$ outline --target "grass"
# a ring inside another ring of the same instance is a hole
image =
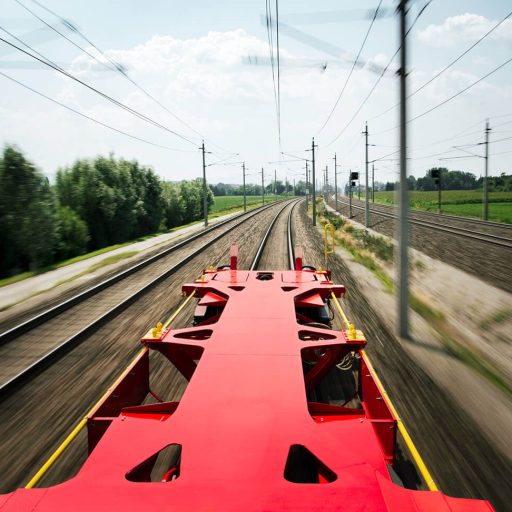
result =
[[[455,339],[452,330],[443,312],[432,307],[413,293],[409,293],[410,308],[427,321],[438,333],[444,348],[451,355],[476,371],[510,397],[512,397],[512,390],[502,378],[494,367],[479,354],[470,349],[463,343]],[[336,243],[352,254],[354,260],[369,269],[382,283],[386,292],[393,293],[395,288],[394,281],[380,265],[378,259],[386,261],[392,261],[393,255],[393,245],[384,238],[364,235],[364,231],[355,228],[342,219],[336,223],[338,227],[335,232]],[[488,320],[499,323],[512,317],[512,310],[505,309],[494,312]],[[328,221],[334,224],[338,219],[335,214],[326,211],[323,205],[319,208],[320,222],[324,226]]]
[[[243,196],[217,196],[212,208],[210,217],[215,217],[243,209]],[[262,200],[261,196],[247,196],[247,208],[259,206],[262,204]],[[277,200],[281,198],[281,196],[265,195],[265,203]]]
[[[0,308],[0,312],[4,311],[17,304],[63,284],[73,281],[85,275],[96,271],[104,267],[130,257],[138,253],[140,251],[128,251],[116,254],[105,258],[89,267],[85,270],[68,278],[59,281],[49,288],[37,291],[25,297],[19,301],[1,306]]]
[[[86,260],[99,255],[121,248],[134,243],[142,241],[157,235],[162,234],[161,232],[138,238],[137,239],[123,243],[109,246],[81,255],[44,267],[35,271],[24,272],[13,276],[2,279],[0,279],[0,287],[6,286],[23,280],[37,275],[69,265],[75,263]]]
[[[489,327],[494,324],[499,324],[504,322],[512,317],[512,310],[508,309],[499,309],[491,314],[491,315],[480,323],[480,326],[485,329]]]
[[[482,216],[482,191],[478,190],[469,191],[463,190],[448,190],[442,192],[442,212],[448,214],[481,218]],[[512,223],[512,192],[489,192],[489,219],[497,222]],[[438,191],[410,191],[410,203],[411,207],[428,211],[437,211],[438,205]],[[395,204],[395,192],[391,191],[375,192],[375,201],[384,204]]]
[[[34,271],[28,271],[8,277],[0,279],[0,288],[26,279],[41,274],[106,253],[142,241],[149,239],[162,234],[174,232],[192,225],[201,223],[203,220],[196,220],[184,225],[178,226],[166,231],[161,231],[134,239],[123,243],[107,246],[94,251],[73,257],[39,269]],[[215,198],[215,204],[210,212],[209,219],[214,218],[243,209],[243,196],[226,196]],[[261,197],[257,197],[248,197],[247,206],[252,207],[261,205]],[[266,201],[273,201],[279,198],[279,196],[266,196]],[[91,273],[91,270],[86,271]]]

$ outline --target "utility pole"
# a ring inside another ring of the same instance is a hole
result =
[[[372,203],[374,203],[375,188],[374,175],[374,171],[375,171],[374,167],[374,163],[372,163]]]
[[[316,226],[316,187],[315,164],[315,147],[317,147],[314,142],[314,137],[312,140],[312,174],[313,194],[313,198],[312,196],[313,204],[313,209],[312,213],[313,217],[312,222],[313,226]]]
[[[358,200],[360,200],[361,196],[361,188],[360,179],[358,176]]]
[[[203,178],[203,199],[204,221],[204,226],[207,227],[208,225],[208,217],[207,194],[206,172],[205,153],[205,148],[204,141],[202,141],[202,147],[201,145],[202,153]]]
[[[306,160],[306,212],[308,208],[309,196],[309,177],[308,164],[308,160]]]
[[[335,152],[334,159],[334,174],[335,186],[334,184],[335,192],[335,211],[338,212],[338,195],[337,176],[337,159],[336,154]]]
[[[263,205],[265,204],[265,200],[264,183],[264,169],[262,166],[261,170],[261,174],[262,188],[262,203]]]
[[[328,203],[329,188],[328,181],[328,167],[326,164],[325,173],[325,198],[326,206]]]
[[[353,171],[349,170],[349,218],[352,218],[352,172]]]
[[[400,0],[398,8],[400,15],[400,67],[399,71],[400,81],[400,162],[399,202],[398,247],[398,298],[397,302],[398,308],[398,335],[404,338],[409,338],[409,316],[408,312],[409,298],[408,267],[408,223],[409,203],[407,181],[407,100],[407,53],[406,44],[407,22],[407,0]]]
[[[483,219],[487,221],[488,219],[488,163],[489,157],[488,153],[489,139],[489,133],[490,131],[489,122],[487,119],[486,123],[485,134],[485,170],[483,184]]]
[[[287,176],[285,176],[285,195],[287,199],[288,197],[288,185]]]
[[[276,186],[277,176],[276,169],[274,172],[274,196],[276,196],[276,192],[277,190]],[[274,198],[275,200],[275,197]]]
[[[363,133],[365,136],[365,227],[368,228],[369,226],[369,189],[368,160],[368,127],[366,122],[365,129]]]
[[[244,205],[244,213],[247,209],[246,196],[246,174],[245,163],[244,161],[242,165],[243,175],[243,187]]]
[[[295,184],[295,177],[293,180],[293,192],[292,196],[295,196],[296,195]]]

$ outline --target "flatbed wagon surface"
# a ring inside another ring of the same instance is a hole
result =
[[[193,325],[179,330],[160,323],[142,338],[144,349],[84,420],[88,431],[89,457],[75,477],[54,487],[22,489],[0,497],[0,510],[6,511],[221,510],[271,510],[460,511],[493,510],[487,502],[447,497],[438,491],[417,491],[404,488],[395,469],[397,432],[401,423],[364,351],[367,339],[347,321],[344,330],[333,330],[331,310],[344,316],[337,300],[345,291],[343,286],[332,284],[329,272],[303,269],[299,259],[293,271],[252,271],[236,270],[236,253],[229,268],[206,271],[198,281],[182,286],[188,301],[198,299]],[[148,403],[147,398],[151,393],[149,351],[158,351],[190,381],[180,402],[165,402],[155,395],[157,403]],[[343,375],[334,391],[325,384],[337,374]]]

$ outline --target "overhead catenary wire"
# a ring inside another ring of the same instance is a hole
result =
[[[270,0],[266,0],[266,22],[267,34],[269,49],[269,56],[271,64],[273,86],[276,114],[277,128],[279,144],[280,146],[280,125],[279,106],[276,83],[276,77],[274,61],[274,56],[273,31],[272,14]]]
[[[327,148],[335,142],[342,136],[355,119],[366,103],[373,94],[381,80],[384,76],[401,49],[401,46],[399,46],[390,59],[385,67],[382,71],[377,80],[370,91],[367,95],[363,100],[350,120],[344,127],[336,136],[333,140],[327,144]],[[432,3],[433,0],[428,0],[425,4],[420,10],[414,20],[411,24],[406,33],[406,38],[419,19],[423,14],[428,6]]]
[[[505,21],[512,16],[512,10],[501,20],[497,23],[485,34],[458,56],[437,73],[430,79],[424,83],[407,96],[408,99],[415,95],[435,80],[450,68],[461,59],[474,48],[479,44]],[[397,103],[382,112],[371,118],[371,120],[376,119],[396,108],[400,104]]]
[[[36,0],[31,1],[58,19],[70,30],[75,33],[96,50],[110,65],[102,61],[89,51],[78,44],[47,22],[19,0],[14,0],[21,6],[37,19],[77,48],[102,65],[107,69],[112,70],[120,74],[146,96],[177,120],[202,139],[224,151],[225,149],[204,137],[201,133],[196,130],[180,117],[133,79],[130,76],[124,68],[101,49],[84,34],[73,24],[45,6],[40,2]]]
[[[78,115],[104,127],[135,140],[157,147],[173,151],[184,152],[195,152],[192,150],[187,150],[172,148],[167,146],[152,142],[129,133],[114,127],[79,111],[55,99],[50,97],[26,84],[0,71],[0,75],[9,80],[44,98]]]
[[[160,123],[117,100],[99,90],[95,87],[82,80],[58,66],[49,59],[39,57],[34,53],[27,51],[4,38],[0,37],[0,41],[5,43],[32,58],[55,70],[92,91],[101,96],[105,99],[142,120],[146,121],[150,124],[176,136],[189,143],[195,146],[198,145],[185,136],[165,126]],[[33,52],[34,50],[31,46],[26,43],[22,43]],[[11,36],[14,36],[4,28],[2,29]]]
[[[512,58],[510,58],[486,74],[459,91],[448,98],[412,118],[407,120],[407,124],[411,123],[416,120],[421,118],[436,110],[454,99],[467,91],[498,71],[511,62],[512,62]],[[378,132],[374,135],[377,135],[389,132],[394,130],[399,127],[394,125],[394,127],[384,130]]]
[[[317,135],[322,131],[329,121],[334,113],[344,93],[352,75],[355,68],[359,61],[359,59],[366,43],[375,21],[382,3],[382,0],[380,0],[372,18],[369,26],[359,50],[355,59],[352,64],[351,69],[337,98],[326,119],[318,131]]]

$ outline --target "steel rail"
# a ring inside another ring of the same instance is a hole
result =
[[[97,400],[87,413],[76,425],[73,429],[46,461],[25,486],[25,488],[32,488],[36,486],[43,477],[51,468],[57,460],[83,429],[86,425],[88,420],[103,401],[129,371],[143,356],[149,350],[146,346],[139,351],[135,357],[108,388],[101,398]],[[287,234],[289,257],[290,269],[294,268],[291,222],[293,211],[299,200],[292,204],[288,217],[287,226]],[[168,328],[178,315],[196,294],[192,293],[182,302],[164,324],[164,328]],[[273,225],[286,206],[279,211],[279,212],[273,220],[271,225]],[[264,237],[268,236],[269,231],[268,229]]]
[[[264,236],[261,241],[255,256],[252,263],[250,267],[250,271],[256,270],[260,261],[262,255],[273,228],[278,218],[288,205],[287,204],[278,212],[269,226]],[[299,201],[295,201],[293,207]]]
[[[412,457],[424,480],[429,490],[434,491],[439,490],[432,476],[419,452],[416,447],[403,421],[376,372],[367,353],[362,348],[361,354],[366,363],[367,367],[371,374],[385,401],[397,422],[397,426]],[[352,325],[349,321],[335,294],[331,290],[331,297],[341,318],[348,331]]]
[[[206,243],[199,249],[192,252],[183,258],[174,265],[144,285],[132,294],[91,322],[85,327],[68,338],[12,377],[0,386],[0,402],[4,399],[14,390],[28,380],[28,378],[50,365],[81,342],[89,335],[153,288],[162,281],[170,276],[198,255],[232,231],[255,216],[268,209],[276,205],[276,203],[272,203],[255,211],[240,219],[234,225],[223,231]],[[284,210],[286,204],[280,211]]]
[[[512,249],[512,239],[496,235],[473,231],[465,228],[462,228],[445,225],[441,226],[432,222],[409,218],[409,223],[437,231],[440,231],[455,235],[462,237],[469,238],[482,242],[500,246],[505,248]],[[386,218],[395,219],[396,215],[372,209],[370,211],[372,214],[381,216]],[[364,210],[364,207],[352,204],[352,208],[360,210]],[[350,205],[346,201],[337,200],[339,204]]]
[[[201,237],[233,221],[266,209],[277,203],[272,203],[269,205],[262,206],[220,222],[187,238],[144,260],[124,270],[88,289],[46,310],[10,329],[0,334],[0,345],[4,344],[36,327],[94,295],[166,256],[186,246]]]
[[[288,218],[287,227],[287,234],[288,250],[289,264],[290,270],[294,270],[295,266],[295,258],[293,241],[292,226],[292,217],[293,211],[295,207],[300,201],[296,201],[293,205],[290,210]]]
[[[490,221],[472,217],[468,217],[457,215],[441,213],[437,213],[421,210],[414,208],[410,213],[414,215],[429,217],[433,218],[439,218],[447,220],[452,220],[456,222],[462,222],[480,224],[486,227],[510,230],[512,230],[512,224],[501,223],[494,221]],[[396,206],[380,203],[373,203],[372,207],[382,207],[391,210]]]

